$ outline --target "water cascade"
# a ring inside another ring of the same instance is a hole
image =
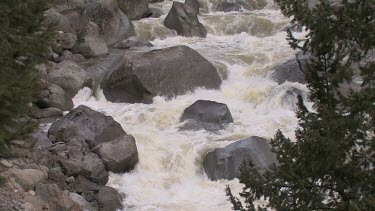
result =
[[[307,89],[304,85],[290,82],[279,85],[268,77],[270,70],[295,56],[295,52],[289,46],[286,40],[286,32],[282,30],[289,22],[280,12],[271,0],[263,10],[222,13],[214,11],[220,0],[200,0],[202,7],[199,19],[208,31],[207,38],[192,38],[177,36],[175,32],[165,27],[163,21],[172,5],[172,1],[166,1],[149,5],[163,11],[164,15],[159,18],[149,18],[133,21],[138,35],[150,41],[156,49],[177,45],[186,45],[196,50],[216,67],[223,80],[220,90],[212,90],[198,89],[193,92],[170,99],[155,96],[153,104],[131,104],[107,102],[103,96],[92,97],[92,91],[86,88],[80,91],[74,99],[75,106],[83,104],[111,116],[122,125],[125,131],[135,137],[139,153],[139,163],[132,172],[124,174],[111,174],[108,184],[126,195],[124,202],[125,210],[230,210],[231,206],[225,195],[224,186],[229,184],[235,194],[243,188],[237,179],[230,181],[224,180],[210,181],[204,173],[202,163],[205,154],[212,149],[225,146],[235,141],[254,135],[270,139],[279,128],[289,137],[293,137],[296,124],[294,100],[285,100],[285,92],[294,88],[306,93]],[[216,101],[227,104],[232,114],[234,122],[225,129],[217,132],[197,131],[179,131],[179,119],[184,109],[199,99]]]

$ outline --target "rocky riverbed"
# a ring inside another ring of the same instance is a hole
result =
[[[0,210],[152,210],[231,210],[223,189],[229,183],[235,193],[243,188],[236,178],[237,167],[244,158],[253,160],[262,172],[271,165],[277,164],[268,144],[277,129],[292,137],[296,121],[294,113],[297,94],[306,98],[307,90],[303,74],[299,71],[299,64],[293,61],[295,52],[290,49],[285,38],[289,20],[282,16],[272,1],[260,0],[233,1],[219,0],[154,1],[144,0],[76,0],[68,1],[56,0],[54,6],[45,12],[45,24],[53,28],[56,32],[49,54],[49,62],[38,66],[41,77],[41,93],[33,104],[33,112],[19,120],[37,122],[41,127],[35,132],[11,141],[9,150],[13,156],[0,160],[0,174],[7,180],[0,190]]]

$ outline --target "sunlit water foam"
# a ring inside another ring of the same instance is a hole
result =
[[[219,210],[230,210],[231,206],[225,195],[224,189],[227,184],[231,186],[233,193],[241,192],[242,186],[237,179],[230,181],[225,180],[213,181],[208,180],[202,169],[202,163],[204,156],[209,150],[219,147],[223,147],[235,141],[255,135],[267,138],[272,138],[276,130],[280,129],[288,136],[293,138],[297,120],[294,112],[290,105],[285,105],[282,101],[282,96],[286,90],[294,87],[306,93],[306,87],[296,83],[287,83],[279,85],[266,77],[267,73],[275,66],[293,57],[295,52],[291,50],[285,39],[286,32],[273,32],[265,37],[259,37],[244,33],[224,35],[209,33],[206,39],[176,36],[174,32],[167,36],[161,36],[154,31],[155,38],[152,42],[155,49],[178,45],[186,45],[196,50],[216,66],[224,80],[219,90],[210,90],[198,89],[193,92],[170,99],[155,96],[153,104],[136,104],[114,103],[106,101],[103,95],[92,97],[92,91],[86,88],[80,91],[74,99],[75,105],[84,104],[107,115],[111,116],[122,125],[125,131],[135,137],[139,153],[139,162],[133,172],[122,174],[111,174],[108,185],[115,188],[127,196],[124,202],[125,210]],[[212,100],[227,104],[233,116],[234,123],[228,125],[224,130],[212,133],[203,130],[199,131],[179,131],[179,119],[184,109],[199,99]],[[136,24],[137,30],[142,28],[141,24],[149,25],[158,24],[159,29],[162,18],[153,20],[142,20]],[[275,20],[288,21],[281,18],[279,12],[273,12],[265,11],[263,17],[270,19],[274,13]]]

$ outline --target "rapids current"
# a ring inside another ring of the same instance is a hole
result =
[[[124,202],[125,210],[174,210],[178,211],[191,210],[230,210],[231,206],[225,195],[225,185],[229,184],[234,193],[241,192],[242,186],[237,179],[230,181],[225,180],[211,181],[206,177],[202,168],[202,162],[205,154],[212,149],[225,146],[235,141],[254,135],[271,139],[278,128],[293,139],[297,120],[295,116],[293,102],[285,103],[282,96],[291,86],[307,92],[307,87],[297,83],[286,83],[279,85],[267,77],[272,68],[294,57],[295,52],[289,46],[286,40],[286,34],[282,29],[291,21],[284,17],[271,1],[264,10],[225,13],[213,11],[221,0],[199,0],[202,6],[199,20],[206,28],[208,32],[207,38],[190,38],[177,36],[175,32],[163,26],[163,21],[171,8],[172,0],[149,5],[161,9],[165,14],[159,18],[151,18],[133,21],[138,35],[151,41],[155,49],[178,45],[186,45],[196,50],[216,67],[223,80],[220,90],[212,90],[198,89],[193,92],[170,99],[158,96],[154,98],[153,104],[129,104],[108,102],[103,95],[92,97],[92,91],[86,88],[80,91],[74,99],[75,106],[83,104],[111,116],[122,125],[125,131],[135,137],[139,153],[139,163],[132,172],[124,174],[111,174],[108,184],[126,195]],[[179,119],[184,109],[199,99],[212,100],[227,104],[235,121],[224,130],[216,132],[198,131],[179,131]]]

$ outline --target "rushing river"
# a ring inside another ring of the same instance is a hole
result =
[[[228,180],[212,181],[208,180],[202,169],[202,161],[208,150],[225,146],[235,141],[254,135],[271,138],[279,128],[287,135],[293,138],[297,120],[291,103],[285,103],[282,99],[283,94],[292,87],[307,91],[305,86],[295,83],[286,83],[279,85],[267,77],[272,68],[294,57],[295,53],[289,46],[286,40],[286,33],[282,30],[290,21],[282,15],[271,1],[265,9],[256,11],[223,13],[213,11],[220,0],[200,0],[203,7],[199,19],[208,31],[207,39],[176,36],[175,32],[163,26],[163,22],[172,4],[171,0],[149,5],[160,9],[166,14],[159,18],[133,21],[138,35],[151,41],[155,49],[178,45],[186,45],[194,49],[214,64],[223,80],[220,90],[210,90],[198,89],[193,92],[171,99],[155,96],[153,104],[124,104],[107,102],[103,96],[92,98],[92,90],[82,89],[74,99],[75,106],[83,104],[111,116],[122,125],[125,131],[135,137],[139,153],[139,163],[132,172],[124,174],[111,174],[108,184],[126,195],[124,202],[125,210],[173,210],[177,211],[192,210],[230,210],[231,206],[225,195],[224,187],[229,183],[234,193],[241,192],[242,186],[237,180],[227,181]],[[224,130],[215,133],[204,131],[178,131],[180,117],[184,109],[199,99],[212,100],[227,104],[235,121]]]

